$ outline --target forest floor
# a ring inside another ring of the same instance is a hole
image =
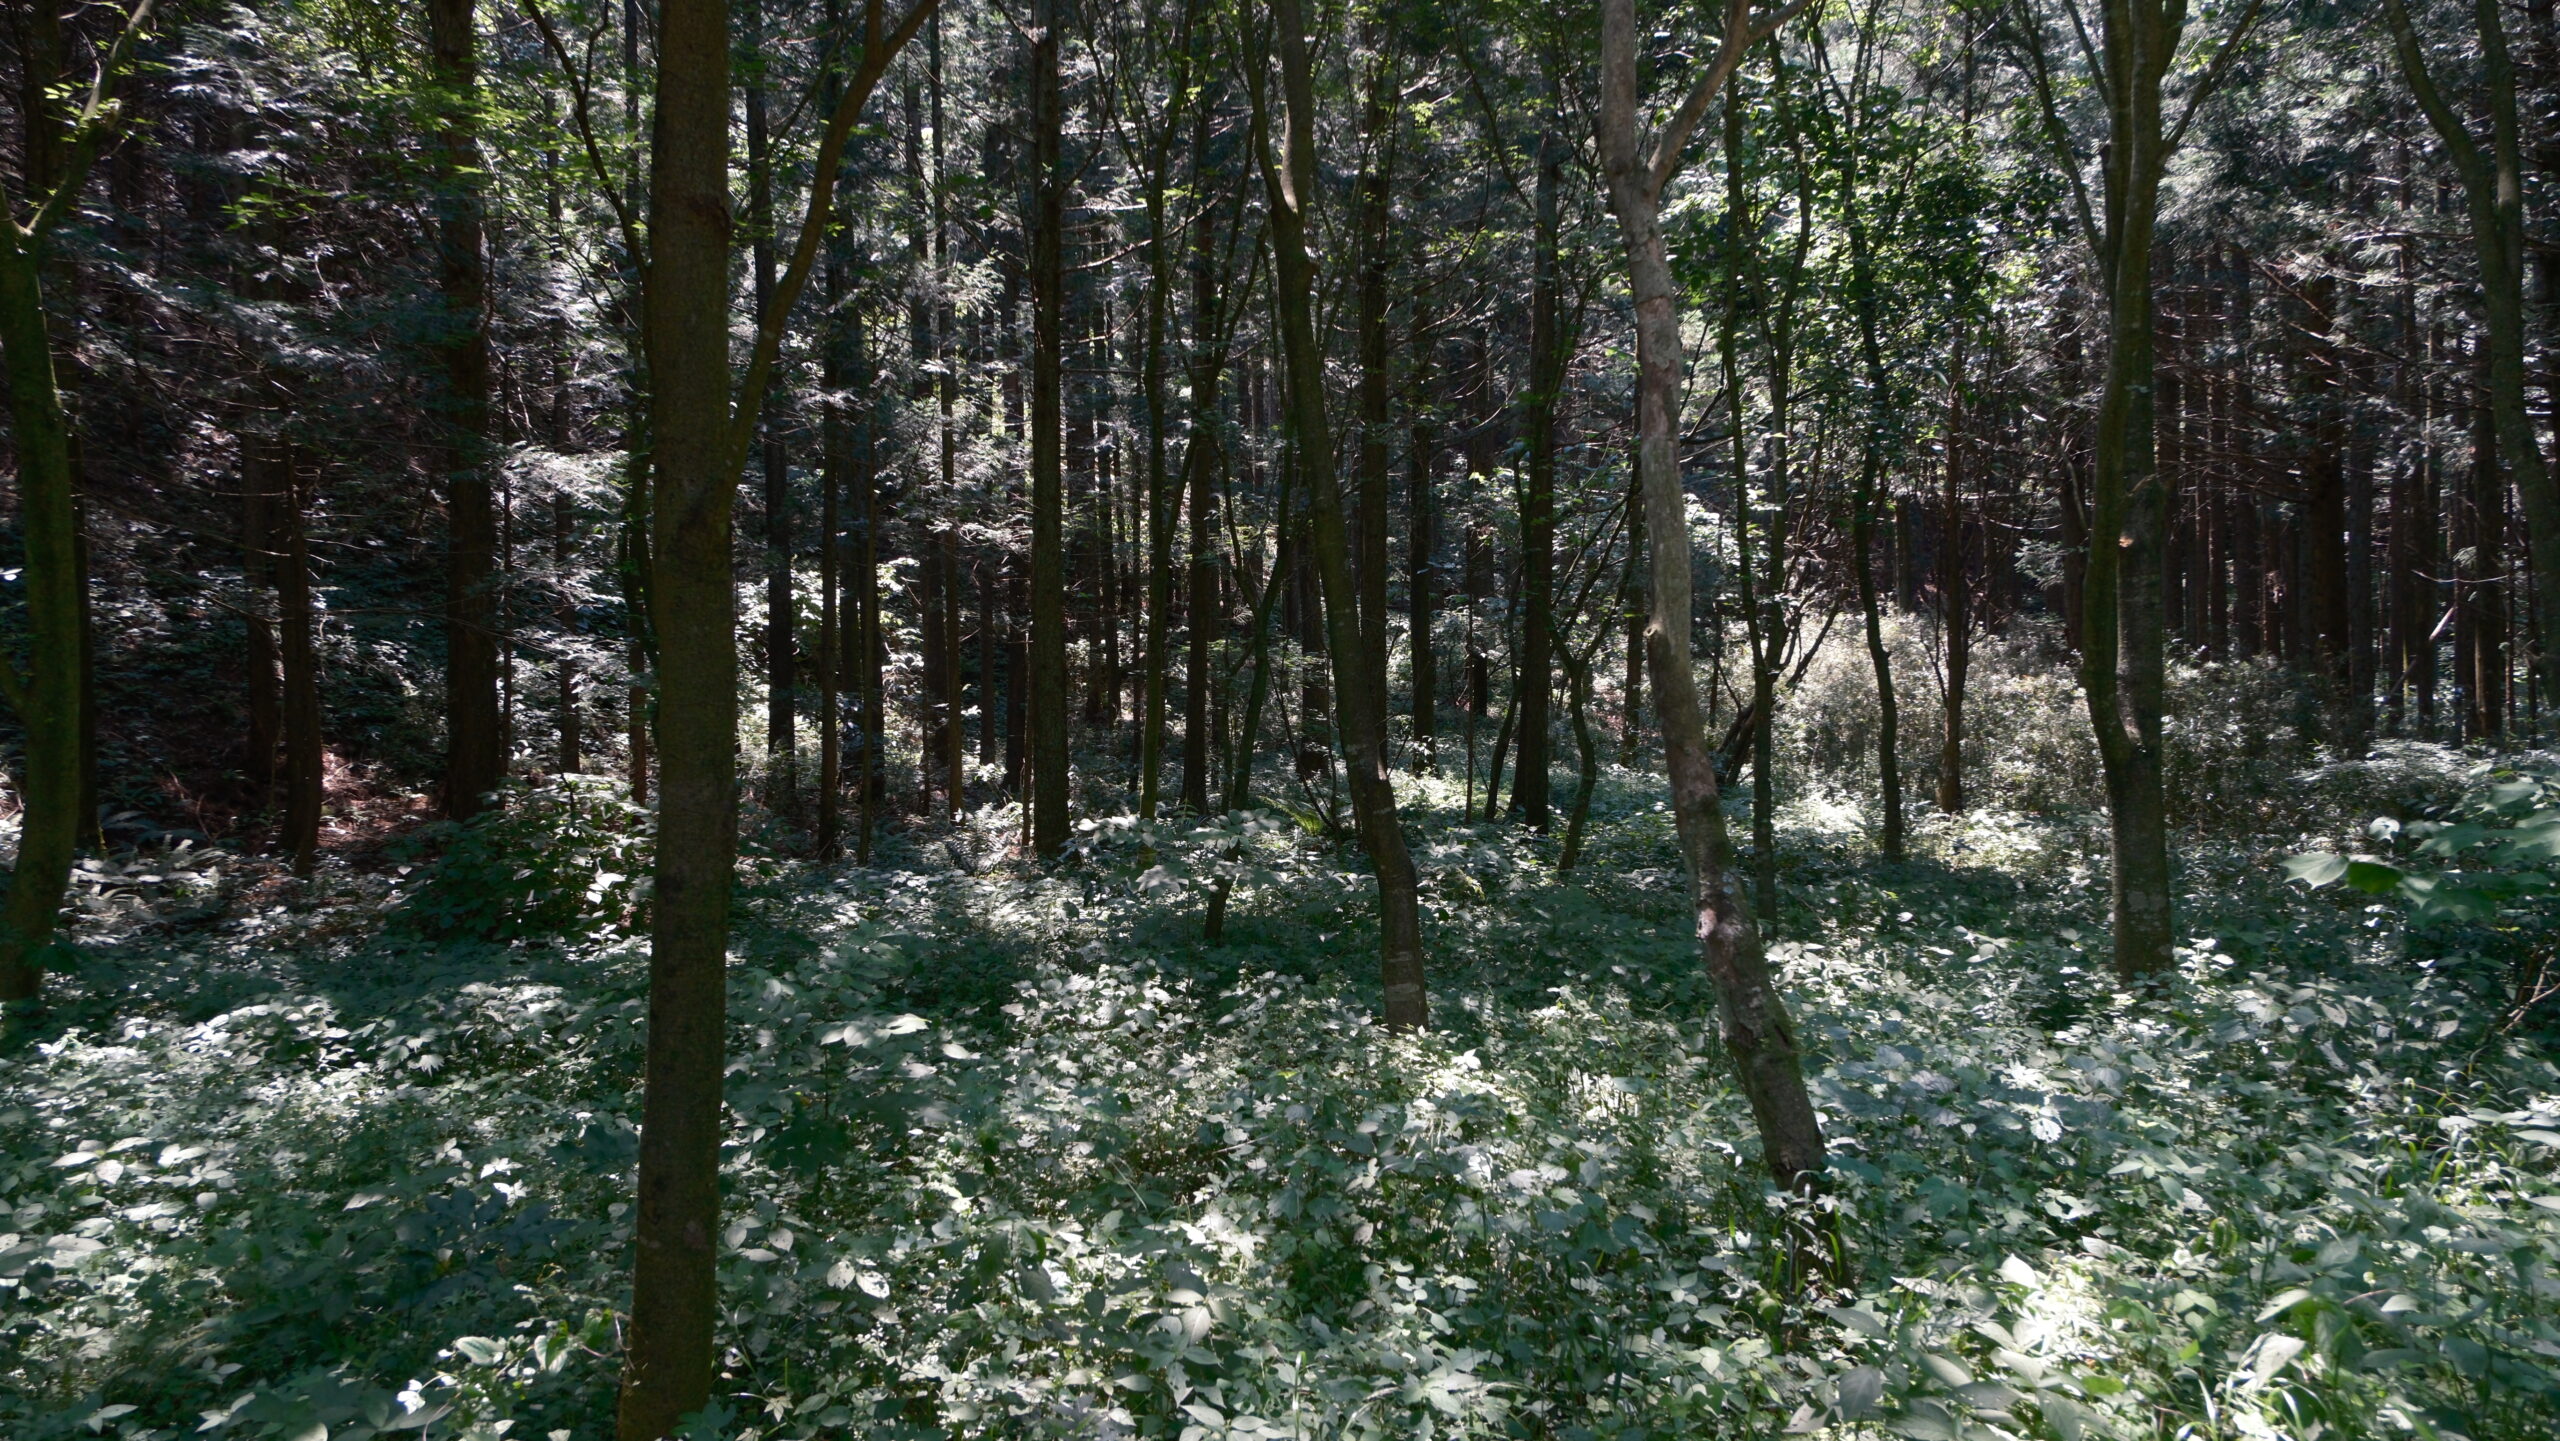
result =
[[[997,862],[999,815],[867,871],[749,857],[732,972],[722,1384],[706,1436],[1669,1437],[1820,1431],[1917,1437],[2546,1437],[2560,1408],[2560,1081],[2547,1032],[2499,1027],[2501,974],[2460,954],[2413,961],[2380,910],[2287,886],[2277,864],[2297,835],[2186,838],[2183,969],[2156,992],[2118,992],[2104,964],[2103,833],[2089,816],[1927,818],[1905,864],[1877,861],[1853,805],[1806,796],[1783,812],[1784,901],[1775,949],[1835,1154],[1828,1227],[1844,1255],[1831,1276],[1788,1285],[1788,1208],[1769,1193],[1688,941],[1669,826],[1646,776],[1610,775],[1580,870],[1556,874],[1552,842],[1459,822],[1453,786],[1414,786],[1435,1027],[1416,1037],[1377,1028],[1373,892],[1350,852],[1281,822],[1244,833],[1097,825],[1050,876]],[[199,855],[92,877],[100,918],[50,1002],[0,1049],[0,1436],[607,1437],[626,1272],[646,950],[600,903],[564,939],[436,940],[413,921],[431,873],[329,871],[309,890],[240,887]],[[1224,945],[1200,938],[1208,872],[1240,842],[1247,858]]]

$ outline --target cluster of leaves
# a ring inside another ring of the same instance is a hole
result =
[[[614,781],[601,776],[567,775],[511,787],[501,803],[465,824],[441,823],[423,828],[404,843],[413,857],[440,848],[398,907],[401,926],[431,937],[507,941],[536,937],[595,937],[640,930],[651,863],[649,817]]]
[[[2491,921],[2516,908],[2543,903],[2554,889],[2554,870],[2560,870],[2560,772],[2539,768],[2508,772],[2475,787],[2442,818],[2404,822],[2394,817],[2377,817],[2367,828],[2368,837],[2402,856],[2397,863],[2373,855],[2315,851],[2291,857],[2284,865],[2288,876],[2315,889],[2342,882],[2356,891],[2401,899],[2414,923]]]

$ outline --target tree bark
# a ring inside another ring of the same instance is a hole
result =
[[[1297,462],[1309,482],[1313,519],[1313,548],[1333,666],[1337,708],[1355,818],[1378,881],[1385,1022],[1391,1029],[1421,1029],[1428,1019],[1415,870],[1403,835],[1387,763],[1383,699],[1373,684],[1375,673],[1364,650],[1351,572],[1344,500],[1334,472],[1322,359],[1313,320],[1314,271],[1306,244],[1316,180],[1314,92],[1300,0],[1274,0],[1273,19],[1283,84],[1282,159],[1275,160],[1266,136],[1256,145],[1269,199],[1278,306],[1290,380],[1286,395]],[[1258,121],[1266,108],[1260,83],[1253,86]]]
[[[761,460],[764,582],[766,607],[763,647],[766,675],[767,806],[776,813],[788,818],[798,812],[796,704],[798,646],[792,560],[792,523],[787,454],[779,416],[780,386],[775,382],[763,398]],[[771,145],[769,140],[762,49],[762,0],[745,0],[742,18],[749,63],[744,92],[748,173],[748,216],[755,322],[760,328],[771,324],[776,298],[776,254]]]
[[[1031,752],[1031,831],[1035,856],[1053,861],[1063,850],[1069,827],[1065,597],[1062,354],[1064,308],[1063,227],[1065,178],[1060,163],[1062,96],[1058,65],[1060,16],[1057,0],[1034,0],[1032,45],[1034,210],[1030,240],[1034,322],[1032,396],[1030,616]]]
[[[1542,834],[1549,829],[1554,638],[1555,418],[1564,367],[1559,321],[1558,232],[1563,150],[1553,56],[1547,58],[1533,197],[1533,241],[1529,390],[1525,397],[1526,476],[1520,503],[1523,619],[1516,669],[1518,754],[1509,810],[1514,819]]]
[[[2543,697],[2560,696],[2560,582],[2560,521],[2560,490],[2535,433],[2527,395],[2524,271],[2528,244],[2523,207],[2522,146],[2515,72],[2497,0],[2474,0],[2474,22],[2491,137],[2485,152],[2435,83],[2402,0],[2385,0],[2403,74],[2460,175],[2472,232],[2485,327],[2484,348],[2488,409],[2495,448],[2505,462],[2524,511],[2532,568],[2546,582],[2535,588],[2534,663]]]
[[[83,748],[89,705],[83,666],[86,600],[72,450],[44,297],[49,232],[76,198],[100,143],[121,112],[102,103],[92,106],[59,137],[60,152],[42,166],[55,177],[50,188],[23,197],[29,220],[0,214],[0,367],[5,367],[17,459],[29,657],[25,671],[0,656],[0,694],[19,717],[25,733],[20,843],[6,902],[0,906],[0,1002],[34,1001],[54,938],[82,823]],[[98,98],[103,102],[153,11],[151,0],[140,0],[100,62]]]
[[[444,380],[443,409],[448,537],[445,810],[457,820],[477,814],[504,778],[495,596],[496,517],[491,479],[489,303],[487,283],[486,181],[479,141],[474,0],[430,0],[431,77],[439,93],[434,149],[438,171],[436,203]]]
[[[317,627],[309,557],[308,534],[312,495],[305,468],[289,445],[278,456],[279,478],[284,481],[283,543],[277,584],[282,685],[285,797],[282,843],[294,875],[307,880],[315,873],[325,798],[325,760],[318,678]]]
[[[621,1441],[657,1441],[708,1400],[715,1362],[718,1159],[725,1042],[725,971],[735,843],[737,657],[732,572],[732,513],[736,475],[725,465],[731,384],[728,339],[730,41],[726,0],[662,0],[650,198],[647,333],[656,467],[654,601],[661,664],[658,727],[662,746],[633,1290],[617,1423]]]
[[[1730,886],[1726,865],[1729,848],[1697,691],[1691,647],[1691,557],[1676,444],[1683,364],[1680,324],[1659,209],[1662,190],[1678,167],[1686,133],[1677,120],[1649,158],[1637,148],[1637,34],[1634,0],[1602,0],[1602,71],[1597,137],[1607,191],[1626,253],[1636,314],[1638,474],[1646,506],[1650,611],[1646,640],[1680,846],[1688,874],[1696,941],[1718,996],[1722,1037],[1754,1114],[1768,1167],[1781,1187],[1801,1192],[1817,1188],[1825,1165],[1823,1136],[1804,1085],[1798,1047],[1748,908]],[[1691,126],[1755,36],[1746,0],[1728,0],[1723,46],[1681,112]],[[1772,18],[1769,30],[1794,12]]]

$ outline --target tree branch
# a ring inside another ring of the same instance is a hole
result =
[[[831,214],[834,185],[851,132],[875,87],[890,65],[936,9],[939,0],[917,0],[892,33],[881,37],[881,0],[866,0],[864,11],[865,48],[861,64],[831,116],[815,158],[810,197],[786,271],[776,286],[774,301],[755,336],[751,358],[733,406],[724,457],[727,474],[742,474],[753,440],[770,373],[776,363],[786,322],[814,267]]]
[[[122,29],[98,59],[97,71],[82,109],[73,121],[61,177],[51,193],[38,204],[30,220],[18,228],[28,241],[38,241],[70,211],[105,138],[121,118],[121,106],[112,96],[112,85],[142,35],[146,32],[158,0],[137,0]]]

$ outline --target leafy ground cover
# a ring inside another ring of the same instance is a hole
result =
[[[1783,1207],[1767,1191],[1683,933],[1670,828],[1643,776],[1609,776],[1582,868],[1558,876],[1548,844],[1454,821],[1455,793],[1426,782],[1418,831],[1429,890],[1436,1029],[1406,1038],[1376,1028],[1370,887],[1345,853],[1301,829],[1087,829],[1073,864],[1045,878],[994,865],[1003,817],[869,873],[755,859],[732,970],[722,1399],[705,1436],[1651,1437],[1822,1431],[1919,1437],[2546,1437],[2560,1408],[2560,1085],[2545,1033],[2502,1022],[2504,973],[2485,949],[2408,945],[2380,902],[2287,885],[2278,844],[2195,841],[2183,852],[2193,944],[2161,992],[2118,994],[2104,966],[2102,848],[2086,817],[1991,813],[1925,824],[1913,862],[1876,864],[1848,804],[1808,792],[1786,810],[1780,956],[1836,1155],[1830,1222],[1848,1260],[1814,1287],[1785,1285]],[[430,867],[407,878],[332,874],[315,894],[207,921],[215,872],[132,874],[115,939],[90,943],[51,1012],[0,1056],[0,1435],[47,1437],[600,1437],[610,1433],[643,1020],[643,948],[616,923],[492,943],[452,938],[471,891]],[[629,854],[570,833],[576,876],[630,915]],[[1241,877],[1225,945],[1199,942],[1205,888],[1222,868]],[[606,797],[556,805],[562,830],[616,824]]]

